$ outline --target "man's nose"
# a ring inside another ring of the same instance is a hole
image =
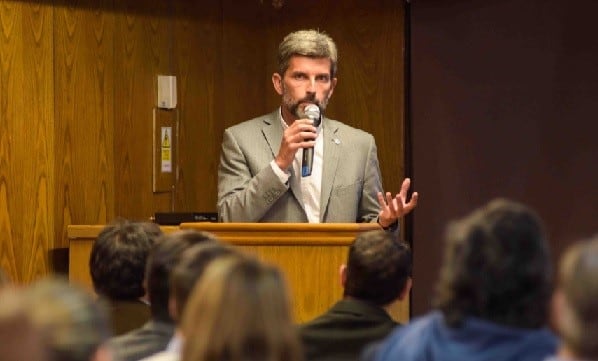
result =
[[[307,92],[315,92],[315,84],[316,86],[315,78],[310,78],[308,81],[307,88]]]

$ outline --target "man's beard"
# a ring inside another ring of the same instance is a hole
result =
[[[325,94],[325,99],[320,103],[316,98],[315,93],[308,94],[304,98],[294,101],[288,94],[283,84],[283,104],[291,114],[298,118],[303,118],[304,116],[303,111],[298,108],[301,103],[312,103],[318,106],[320,110],[320,114],[324,114],[328,101],[328,94]]]

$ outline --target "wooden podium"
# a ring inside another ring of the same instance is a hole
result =
[[[233,245],[245,252],[253,254],[264,261],[278,266],[282,269],[288,283],[294,312],[294,317],[297,322],[305,322],[324,312],[333,304],[342,297],[342,289],[339,279],[339,268],[346,260],[348,247],[358,233],[365,231],[379,229],[379,225],[365,223],[327,224],[282,223],[183,223],[179,226],[165,226],[161,227],[166,233],[182,229],[191,229],[211,232],[223,241]],[[103,225],[72,225],[68,227],[69,249],[69,280],[82,284],[91,289],[91,282],[88,269],[89,257],[92,245]],[[393,305],[391,312],[393,318],[402,323],[409,322],[409,306],[407,300]]]

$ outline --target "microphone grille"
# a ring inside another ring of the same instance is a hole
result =
[[[320,117],[320,110],[318,106],[314,104],[308,104],[304,109],[305,116],[313,120],[319,119]]]

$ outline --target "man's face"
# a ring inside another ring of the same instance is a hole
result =
[[[289,62],[289,66],[281,79],[280,74],[274,74],[273,79],[275,88],[282,97],[283,116],[286,112],[294,117],[299,118],[305,106],[309,104],[316,104],[323,113],[332,94],[337,80],[330,77],[331,61],[327,58],[312,58],[301,56],[292,56]]]

